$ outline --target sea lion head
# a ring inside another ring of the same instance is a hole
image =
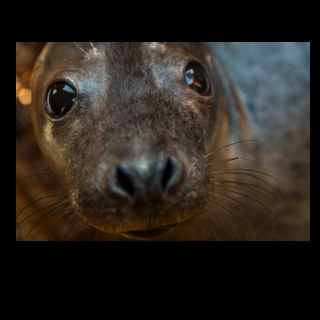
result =
[[[225,96],[220,77],[213,62],[211,49],[203,43],[163,43],[159,42],[139,43],[57,43],[47,43],[35,66],[32,84],[32,111],[35,134],[45,158],[59,177],[69,196],[73,210],[87,224],[105,233],[115,233],[134,238],[150,238],[171,230],[177,225],[204,211],[208,205],[208,195],[212,190],[211,172],[206,155],[212,151],[214,138],[220,133],[219,118],[225,102]]]

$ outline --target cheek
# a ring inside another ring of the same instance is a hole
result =
[[[203,110],[201,110],[201,107],[196,103],[192,101],[186,101],[185,103],[185,107],[197,116],[199,116],[197,117],[203,116]]]
[[[51,122],[47,122],[43,127],[43,138],[46,144],[50,145],[54,145],[56,144],[56,140],[54,136],[53,135],[53,124]]]
[[[50,121],[46,121],[42,127],[41,133],[40,146],[45,158],[58,174],[64,174],[69,161],[71,160],[71,152],[70,148],[74,143],[74,136],[71,130],[64,130],[67,128],[57,128],[57,124]]]

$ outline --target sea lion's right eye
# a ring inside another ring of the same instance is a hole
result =
[[[75,90],[69,83],[60,81],[53,84],[49,88],[47,92],[46,103],[46,111],[52,116],[57,117],[61,117],[70,111],[76,100],[77,95]]]
[[[193,90],[197,92],[202,95],[209,95],[210,93],[210,85],[208,77],[206,72],[204,68],[199,63],[195,62],[191,62],[186,68],[184,72],[185,80],[188,86]]]

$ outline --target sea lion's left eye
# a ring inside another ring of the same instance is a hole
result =
[[[47,93],[46,110],[49,115],[56,117],[61,117],[70,111],[76,100],[77,95],[75,89],[68,83],[63,81],[59,81],[61,82],[54,83],[49,89]]]
[[[210,92],[210,85],[208,77],[206,72],[203,67],[199,63],[195,62],[192,62],[186,67],[184,77],[185,75],[185,80],[188,86],[193,90],[197,92],[202,95],[208,95]]]

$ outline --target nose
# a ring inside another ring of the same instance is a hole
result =
[[[109,184],[111,192],[116,198],[129,201],[132,204],[138,202],[163,199],[164,197],[175,194],[179,189],[183,181],[185,172],[184,165],[175,157],[171,155],[166,155],[152,161],[141,158],[136,160],[132,163],[120,163],[114,166],[109,175]]]

